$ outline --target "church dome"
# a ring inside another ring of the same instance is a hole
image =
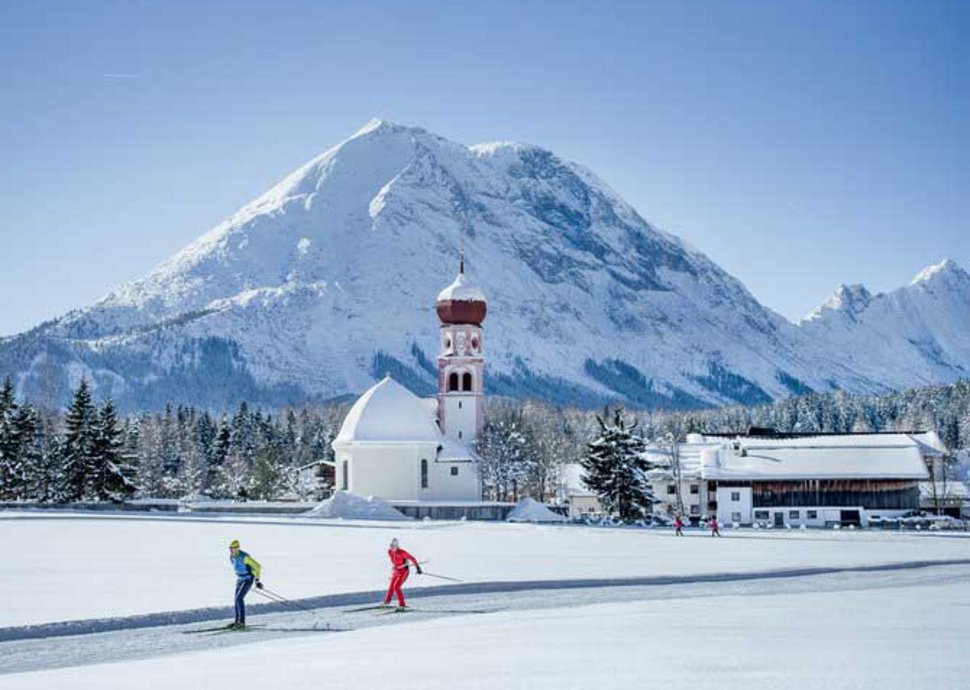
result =
[[[436,302],[436,308],[440,321],[444,324],[464,324],[479,325],[484,321],[487,310],[487,304],[483,293],[479,288],[472,285],[466,278],[464,272],[464,262],[462,257],[460,261],[459,274],[453,282],[439,293]]]
[[[441,436],[429,407],[418,397],[388,376],[362,394],[349,411],[334,442],[337,445],[356,442],[420,442],[440,443]]]

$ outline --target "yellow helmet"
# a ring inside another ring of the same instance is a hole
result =
[[[240,548],[240,544],[239,540],[234,540],[229,544],[229,548],[233,548],[237,549]]]

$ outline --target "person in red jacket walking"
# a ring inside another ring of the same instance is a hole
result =
[[[676,515],[674,523],[675,529],[675,536],[682,536],[683,521],[680,515]]]
[[[711,536],[721,537],[719,530],[718,521],[716,516],[712,516],[711,523],[710,522],[711,530]]]
[[[407,579],[410,573],[409,562],[413,563],[418,574],[423,573],[420,565],[416,559],[404,549],[400,548],[398,539],[394,538],[390,543],[388,555],[392,565],[392,573],[389,588],[384,600],[384,605],[389,605],[394,595],[397,599],[399,608],[404,609],[406,604],[402,589],[402,585]]]

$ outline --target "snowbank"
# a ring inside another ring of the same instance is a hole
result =
[[[399,512],[385,500],[371,496],[364,498],[346,491],[336,491],[332,497],[321,502],[314,508],[303,514],[308,517],[383,520],[408,520],[412,519]]]
[[[508,515],[507,521],[512,522],[530,522],[534,523],[553,522],[565,522],[566,518],[550,510],[544,505],[529,497],[526,497],[517,503],[515,507]]]

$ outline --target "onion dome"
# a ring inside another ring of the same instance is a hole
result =
[[[436,303],[436,308],[440,321],[444,324],[468,324],[478,326],[484,321],[487,310],[487,305],[483,292],[478,288],[470,284],[464,273],[464,260],[461,256],[458,276],[451,284],[439,293]]]

